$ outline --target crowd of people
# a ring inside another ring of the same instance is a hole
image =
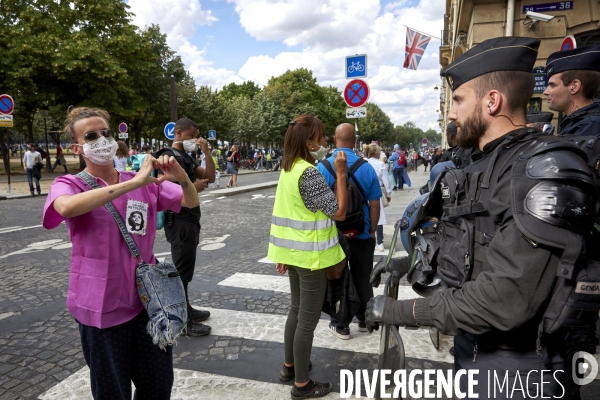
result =
[[[545,381],[542,375],[529,376],[527,385],[539,387],[545,397],[563,394],[577,399],[578,387],[571,379],[571,355],[580,350],[595,352],[599,295],[573,289],[578,279],[600,279],[598,251],[598,152],[585,144],[600,133],[600,106],[592,101],[592,89],[600,86],[600,48],[572,50],[548,57],[550,83],[546,92],[550,108],[567,114],[556,137],[548,134],[547,122],[529,122],[524,111],[534,85],[531,70],[536,59],[539,39],[507,37],[487,40],[471,49],[440,72],[455,94],[446,135],[449,147],[402,151],[397,144],[389,152],[372,143],[356,152],[356,131],[352,124],[339,124],[332,137],[336,149],[327,149],[328,134],[319,118],[306,114],[295,117],[287,126],[270,231],[267,258],[275,264],[277,273],[289,276],[291,305],[285,325],[280,381],[293,381],[292,399],[324,397],[332,390],[332,383],[310,379],[313,334],[323,310],[330,315],[329,330],[335,339],[350,340],[350,325],[355,321],[360,332],[371,332],[382,324],[434,328],[454,338],[455,368],[513,376],[520,371],[547,370],[556,373],[556,381]],[[194,276],[201,217],[198,195],[217,179],[219,156],[227,160],[228,187],[236,186],[241,153],[235,144],[221,154],[199,135],[197,124],[185,117],[176,122],[173,146],[154,152],[150,146],[126,145],[113,137],[108,112],[84,107],[71,110],[64,125],[72,153],[86,158],[85,171],[101,188],[92,190],[78,174],[56,177],[44,206],[43,225],[50,230],[65,221],[73,243],[67,305],[78,324],[84,358],[90,370],[92,392],[95,398],[130,399],[132,381],[138,396],[168,399],[174,382],[172,346],[160,351],[145,328],[149,318],[136,291],[135,270],[139,260],[132,256],[105,204],[111,202],[123,219],[145,262],[157,262],[152,252],[160,212],[165,214],[165,235],[184,290],[188,318],[183,333],[189,336],[208,336],[210,312],[190,306],[188,287]],[[373,252],[383,250],[383,225],[387,223],[384,209],[395,191],[410,185],[408,166],[417,171],[420,159],[425,170],[443,162],[444,168],[402,218],[402,241],[409,256],[373,269]],[[389,272],[396,281],[405,275],[419,297],[406,301],[372,293],[383,272]],[[44,158],[31,143],[23,159],[33,195],[34,167]],[[257,171],[272,153],[256,149],[253,154]],[[482,399],[490,391],[485,380],[474,389]],[[459,381],[462,392],[472,392],[465,377]],[[590,312],[580,312],[581,301]]]

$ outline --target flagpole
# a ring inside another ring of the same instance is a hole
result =
[[[415,29],[407,26],[406,25],[402,25],[414,31],[418,32],[422,34],[441,41],[441,39],[440,38],[427,33],[425,33],[421,31]]]

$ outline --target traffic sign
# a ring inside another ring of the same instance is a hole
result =
[[[13,127],[13,117],[12,115],[8,115],[0,114],[0,127]]]
[[[427,145],[428,141],[428,139],[424,138],[422,140],[422,144],[425,145]]]
[[[564,11],[573,9],[573,1],[565,1],[561,2],[550,3],[538,4],[530,4],[522,7],[522,13],[527,13],[528,11],[541,13],[545,12],[554,11]]]
[[[565,37],[565,38],[562,42],[560,47],[560,51],[569,50],[575,49],[577,47],[575,38],[571,35],[569,35]]]
[[[354,79],[347,84],[344,90],[344,99],[347,105],[351,107],[359,107],[365,104],[369,98],[370,90],[368,85],[365,81],[358,79]]]
[[[216,130],[209,130],[208,133],[208,140],[216,140]]]
[[[170,122],[164,126],[164,133],[165,137],[169,140],[173,140],[175,136],[175,124],[174,122]]]
[[[362,78],[367,77],[367,54],[361,55],[347,56],[345,60],[345,73],[346,79],[357,78]]]
[[[126,133],[128,131],[128,127],[126,123],[123,122],[119,124],[118,129],[120,133]]]
[[[1,96],[0,94],[0,114],[8,115],[13,113],[14,109],[14,101],[11,96],[6,94],[2,94]]]
[[[127,139],[128,137],[128,133],[122,133],[120,131],[118,135],[119,139]]]
[[[346,118],[363,118],[367,116],[367,108],[365,107],[360,107],[356,108],[352,108],[346,109]]]

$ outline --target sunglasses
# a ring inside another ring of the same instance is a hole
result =
[[[104,130],[96,131],[90,131],[85,133],[84,136],[84,140],[87,144],[87,142],[96,140],[101,136],[102,136],[106,138],[112,138],[114,137],[114,133],[112,130],[108,129],[102,129]]]

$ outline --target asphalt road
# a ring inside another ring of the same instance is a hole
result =
[[[182,338],[174,349],[176,376],[173,399],[289,398],[290,386],[279,382],[278,375],[283,359],[283,323],[289,307],[286,278],[276,274],[274,265],[265,262],[275,187],[227,197],[201,196],[202,228],[195,277],[188,290],[194,306],[210,309],[213,315],[206,323],[214,328],[212,334],[201,338]],[[44,198],[35,197],[0,202],[0,399],[91,399],[76,323],[65,308],[71,245],[64,224],[49,232],[40,226]],[[323,317],[317,329],[311,358],[314,366],[311,377],[333,383],[335,392],[329,398],[339,398],[340,369],[370,369],[376,365],[380,335],[357,332],[355,323],[351,326],[353,338],[347,342],[335,338],[326,330],[327,320]],[[428,331],[404,331],[408,370],[430,368],[451,369],[452,363],[447,351],[449,340],[437,352],[431,344]],[[246,185],[276,180],[279,173],[266,172],[253,174],[240,174],[239,185]],[[157,257],[171,259],[163,231],[158,231],[154,250]],[[588,386],[584,399],[597,399],[598,381]],[[409,293],[410,289],[404,285],[402,293]],[[220,181],[223,188],[226,178]]]

